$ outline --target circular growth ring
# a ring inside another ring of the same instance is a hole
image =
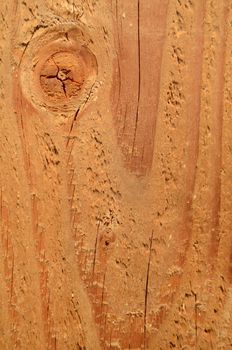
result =
[[[97,75],[97,63],[96,58],[88,46],[91,41],[88,35],[80,28],[73,25],[66,24],[58,26],[52,28],[30,42],[23,58],[20,70],[21,84],[23,92],[27,99],[31,101],[34,106],[38,108],[47,108],[54,112],[71,112],[75,111],[83,105],[91,91]]]

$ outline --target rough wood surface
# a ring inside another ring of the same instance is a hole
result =
[[[0,4],[0,30],[1,181],[0,204],[1,222],[0,247],[0,350],[98,350],[143,349],[156,350],[177,349],[232,350],[232,107],[232,0],[219,0],[11,0]]]

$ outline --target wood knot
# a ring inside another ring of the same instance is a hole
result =
[[[79,57],[72,53],[66,52],[58,52],[53,55],[47,59],[42,67],[40,74],[40,81],[41,87],[45,95],[51,100],[58,101],[62,99],[67,100],[79,96],[80,92],[83,87],[86,77],[86,68],[85,63],[81,57]]]
[[[91,40],[82,28],[72,25],[60,25],[52,28],[46,31],[40,36],[32,40],[29,44],[22,61],[21,69],[21,86],[24,93],[28,100],[37,108],[48,109],[53,112],[62,113],[68,112],[72,113],[86,105],[93,93],[93,88],[97,74],[97,60],[90,47]]]

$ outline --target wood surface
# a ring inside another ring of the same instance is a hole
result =
[[[1,129],[0,172],[1,191],[0,196],[1,229],[0,236],[0,350],[137,350],[141,349],[228,350],[232,348],[232,0],[12,0],[0,3],[0,125]]]

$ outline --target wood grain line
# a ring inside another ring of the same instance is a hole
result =
[[[212,162],[213,166],[212,173],[211,214],[210,222],[211,238],[209,250],[209,259],[213,270],[217,259],[220,240],[220,220],[221,198],[221,181],[222,159],[222,131],[223,127],[224,99],[225,67],[226,48],[227,36],[227,25],[229,9],[229,1],[224,1],[222,6],[223,8],[223,13],[221,17],[220,34],[219,42],[217,50],[217,55],[216,57],[217,61],[215,69],[216,73],[216,77],[214,77],[213,85],[212,98],[213,98],[212,113],[213,128],[212,132],[213,136],[212,155]]]
[[[169,256],[173,255],[173,260],[178,267],[182,269],[187,258],[187,253],[192,233],[192,208],[196,176],[196,171],[199,149],[199,130],[201,107],[202,70],[203,63],[204,43],[204,23],[206,2],[203,1],[196,6],[194,17],[194,26],[193,30],[194,38],[191,44],[191,55],[189,52],[189,62],[187,70],[189,79],[187,84],[189,97],[187,104],[187,115],[189,116],[187,120],[186,139],[187,143],[186,178],[184,186],[183,196],[181,210],[181,215],[178,227],[178,235],[176,241],[178,244],[178,252],[172,252]],[[165,292],[163,297],[161,293],[161,303],[166,304],[168,309],[173,302],[176,292],[179,287],[182,276],[182,273],[175,276],[166,277],[163,282],[162,289],[163,291],[170,291],[165,296]],[[166,315],[167,309],[162,309],[157,317],[158,324],[154,323],[156,327],[163,322]],[[194,76],[192,73],[194,69]]]
[[[115,19],[116,47],[118,52],[115,66],[112,107],[114,114],[116,128],[117,132],[118,142],[121,148],[126,167],[134,173],[138,175],[144,175],[148,173],[152,165],[156,122],[158,109],[160,89],[160,79],[162,62],[163,48],[165,40],[167,15],[169,0],[150,2],[149,6],[139,0],[134,4],[116,0]]]

